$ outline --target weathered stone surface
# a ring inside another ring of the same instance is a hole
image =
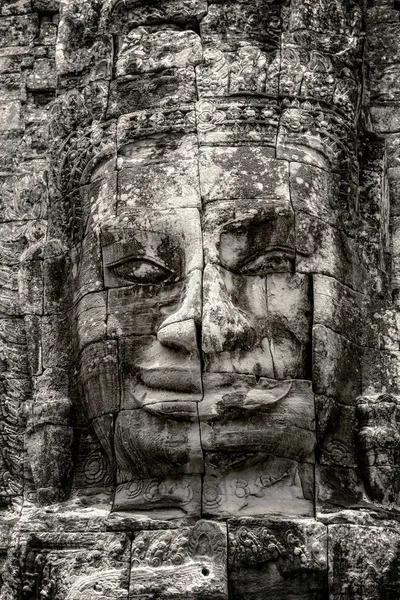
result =
[[[355,405],[358,396],[361,392],[361,380],[362,376],[361,361],[362,349],[335,332],[322,325],[314,325],[313,330],[313,343],[314,361],[313,378],[315,393],[335,398],[344,404]]]
[[[342,525],[333,525],[328,527],[329,567],[329,575],[331,595],[335,600],[341,598],[352,600],[359,597],[369,600],[394,597],[399,593],[398,572],[398,544],[399,532],[397,527],[385,528]]]
[[[32,14],[14,16],[0,17],[0,29],[2,44],[2,46],[28,46],[32,44],[39,31],[38,24],[38,15],[30,13]]]
[[[54,590],[57,600],[64,598],[88,598],[94,592],[101,597],[116,599],[128,599],[129,561],[130,542],[126,535],[112,533],[106,534],[97,532],[95,540],[91,533],[54,533],[25,535],[19,541],[14,553],[20,553],[24,549],[19,584],[25,595],[47,594],[50,590]]]
[[[400,338],[400,207],[399,17],[397,0],[268,0],[160,0],[2,0],[0,8],[0,594],[1,600],[155,600],[326,599],[398,599]]]
[[[315,446],[314,419],[314,400],[310,382],[298,380],[277,381],[248,375],[240,375],[233,373],[207,374],[204,378],[204,398],[199,407],[203,448],[207,451],[245,451],[266,452],[279,456],[296,460],[309,458]]]
[[[208,517],[221,519],[229,517],[273,515],[313,516],[314,506],[314,465],[307,463],[299,463],[294,460],[260,452],[256,453],[238,453],[233,452],[225,453],[206,453],[205,470],[202,499],[202,505],[203,513]]]
[[[322,600],[327,595],[327,536],[326,527],[312,520],[273,520],[268,518],[258,519],[245,518],[228,522],[229,570],[232,589],[235,598],[258,599],[268,594],[277,599],[284,599],[288,597],[303,599],[317,598]]]
[[[127,35],[120,38],[118,55],[116,65],[116,77],[173,68],[179,68],[199,64],[202,58],[202,48],[200,38],[192,31],[181,31],[171,28],[163,28],[158,31],[153,31],[149,28],[140,27],[134,29]]]
[[[132,515],[140,520],[147,516],[150,520],[180,520],[186,518],[201,518],[202,514],[201,507],[201,490],[202,484],[200,475],[179,475],[181,476],[155,479],[134,479],[116,486],[113,509],[117,511],[130,511]]]
[[[193,67],[179,68],[171,68],[139,75],[133,75],[117,79],[111,83],[108,116],[113,117],[139,110],[156,106],[162,107],[193,102],[196,100],[195,71]]]
[[[144,596],[163,600],[167,598],[192,600],[203,597],[215,598],[219,600],[226,600],[228,596],[226,565],[227,557],[227,537],[226,526],[210,521],[201,520],[191,529],[183,528],[179,531],[172,530],[153,532],[143,532],[135,534],[132,544],[130,591],[130,597],[135,600]]]
[[[199,208],[201,204],[198,177],[198,157],[197,140],[195,136],[183,136],[170,139],[165,145],[161,145],[159,141],[152,144],[151,140],[132,143],[119,150],[118,164],[121,168],[118,177],[118,213],[134,208],[150,208],[154,206],[173,209],[193,207]]]
[[[289,174],[288,165],[283,161],[278,161],[272,158],[272,153],[268,148],[260,147],[217,148],[200,149],[200,180],[202,199],[206,201],[248,198],[280,198],[287,199],[289,195]]]
[[[115,448],[117,465],[121,472],[118,478],[122,481],[128,476],[138,476],[145,479],[165,477],[173,473],[201,473],[203,469],[203,459],[200,442],[200,433],[195,403],[173,403],[157,404],[133,410],[123,410],[118,414],[115,425]],[[147,460],[151,455],[151,462]]]

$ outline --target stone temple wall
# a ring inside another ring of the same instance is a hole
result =
[[[0,0],[0,600],[398,600],[400,591],[400,2],[393,0]]]

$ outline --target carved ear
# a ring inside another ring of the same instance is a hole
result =
[[[28,415],[26,446],[38,497],[39,504],[48,504],[61,500],[72,468],[72,452],[73,431],[71,425],[71,405],[68,388],[68,373],[69,363],[68,342],[65,338],[66,327],[65,312],[64,282],[68,271],[68,251],[57,239],[32,245],[21,257],[19,288],[21,304],[25,313],[25,319],[29,359],[32,380],[33,396]]]

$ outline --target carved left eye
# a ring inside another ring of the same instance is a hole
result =
[[[159,284],[169,282],[174,279],[174,273],[170,270],[148,259],[134,258],[109,267],[110,271],[116,276],[135,283],[144,284]]]

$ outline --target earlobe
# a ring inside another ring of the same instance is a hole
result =
[[[67,249],[57,240],[51,240],[33,245],[22,255],[19,276],[19,288],[21,304],[25,312],[25,321],[32,386],[32,393],[26,433],[26,447],[36,489],[38,503],[44,505],[54,503],[64,499],[65,492],[72,469],[72,454],[73,432],[71,417],[71,402],[69,396],[69,356],[64,347],[55,352],[48,352],[49,345],[54,344],[54,339],[50,340],[49,336],[58,340],[65,336],[64,289],[65,275],[68,269],[68,258]]]

